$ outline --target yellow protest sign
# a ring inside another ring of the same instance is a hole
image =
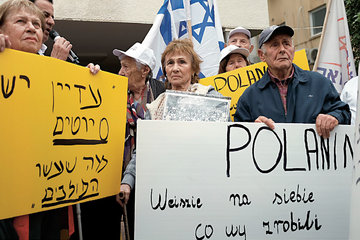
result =
[[[100,72],[94,76],[90,73],[89,69],[52,58],[6,49],[0,56],[1,65],[0,70],[1,80],[0,107],[2,116],[0,119],[1,137],[0,143],[1,151],[0,186],[1,195],[0,202],[0,219],[52,209],[117,194],[120,186],[125,131],[127,92],[127,78],[104,72]]]
[[[206,78],[200,80],[200,83],[204,85],[211,85],[219,92],[225,96],[232,98],[231,102],[231,106],[230,113],[232,120],[235,113],[238,100],[247,87],[259,80],[267,70],[267,64],[263,62],[260,63],[254,64],[249,66],[224,73]],[[296,65],[305,70],[309,70],[308,61],[306,55],[305,49],[295,52],[295,56],[293,61]]]

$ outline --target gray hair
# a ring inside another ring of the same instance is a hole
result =
[[[146,66],[149,67],[149,72],[146,77],[146,82],[152,78],[153,74],[151,69],[148,65],[143,63],[137,59],[134,59],[137,67],[139,71],[144,67]]]
[[[266,55],[266,49],[264,43],[261,47],[261,49],[264,55],[265,53]]]

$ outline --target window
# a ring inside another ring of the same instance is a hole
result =
[[[322,6],[310,11],[309,14],[310,19],[311,35],[312,36],[321,34],[325,17],[326,11],[326,6],[324,5]]]

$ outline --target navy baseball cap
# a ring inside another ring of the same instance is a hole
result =
[[[289,35],[291,38],[294,34],[294,32],[292,28],[288,26],[281,26],[273,25],[271,26],[266,28],[261,32],[259,40],[259,48],[261,48],[263,44],[269,40],[274,34],[284,33]]]

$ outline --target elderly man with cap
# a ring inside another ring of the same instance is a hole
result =
[[[145,119],[146,104],[155,100],[158,95],[165,91],[164,83],[152,78],[152,72],[156,65],[156,61],[153,50],[150,49],[139,43],[135,43],[132,47],[125,52],[115,49],[112,53],[119,58],[121,65],[119,75],[124,76],[128,78],[128,92],[127,115],[126,129],[125,144],[123,164],[123,169],[125,170],[131,159],[132,154],[136,147],[136,123],[138,118]],[[125,193],[125,204],[128,201],[130,192],[134,185],[134,183],[129,181],[126,175],[125,175],[122,181],[121,188],[120,190]],[[118,202],[122,205],[121,201]]]
[[[324,138],[328,138],[332,130],[339,124],[349,124],[351,116],[349,106],[345,103],[341,101],[338,93],[330,80],[316,72],[302,70],[292,62],[294,57],[295,49],[292,40],[294,33],[293,28],[286,26],[277,26],[273,25],[263,30],[259,39],[259,48],[258,52],[260,59],[268,64],[268,69],[261,79],[246,89],[238,102],[234,120],[240,122],[262,122],[274,130],[274,122],[283,123],[316,123],[316,129],[318,134]]]
[[[250,53],[253,51],[254,47],[255,46],[250,43],[251,35],[250,31],[240,26],[236,28],[230,31],[228,38],[228,41],[227,46],[232,45],[234,45],[240,48],[244,48],[248,49]]]
[[[152,50],[139,43],[135,43],[132,47],[125,52],[115,49],[112,53],[120,59],[121,66],[119,74],[128,78],[127,118],[124,154],[123,159],[118,159],[123,162],[123,171],[128,172],[129,164],[131,157],[136,146],[136,132],[137,120],[145,118],[146,104],[151,102],[161,93],[165,91],[163,83],[155,79],[152,79],[152,71],[155,66],[155,58]],[[83,239],[120,239],[120,230],[122,211],[123,213],[122,203],[117,195],[87,202],[81,204]],[[123,173],[123,177],[120,191],[124,192],[126,197],[125,201],[128,215],[130,234],[130,238],[133,239],[134,229],[134,192],[130,195],[131,190],[133,190],[134,182],[129,182],[126,177],[127,174]],[[134,164],[130,166],[135,168]],[[116,202],[119,201],[120,205]]]
[[[156,65],[156,61],[153,50],[150,49],[139,43],[135,43],[132,47],[125,52],[115,49],[112,53],[119,58],[121,65],[119,75],[124,76],[128,78],[128,91],[127,114],[126,130],[124,154],[123,165],[123,178],[121,183],[120,192],[124,193],[129,222],[130,238],[133,239],[134,231],[134,211],[135,199],[133,190],[135,185],[135,161],[130,161],[136,148],[136,123],[139,118],[144,120],[146,109],[147,111],[146,104],[155,100],[161,93],[165,92],[164,83],[152,78],[152,73]],[[116,198],[117,202],[122,206],[124,205],[117,194]]]
[[[128,77],[128,86],[129,92],[136,101],[138,101],[140,96],[140,92],[148,86],[148,82],[150,84],[154,100],[160,94],[165,91],[164,84],[157,80],[152,78],[152,74],[156,64],[156,61],[153,50],[139,43],[135,43],[132,47],[125,52],[117,49],[113,49],[113,54],[119,58],[121,65],[120,70],[118,74],[122,76]]]

